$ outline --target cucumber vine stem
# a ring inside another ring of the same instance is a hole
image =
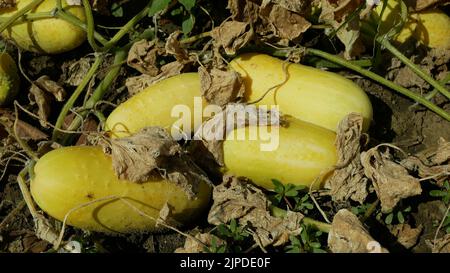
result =
[[[149,39],[154,37],[154,31],[152,30],[145,31],[134,40],[130,42],[126,45],[122,47],[115,50],[115,54],[114,61],[112,67],[105,77],[96,88],[88,100],[84,104],[82,108],[85,109],[77,115],[67,129],[69,131],[73,131],[77,130],[80,126],[84,117],[93,109],[98,101],[102,100],[104,96],[118,75],[123,64],[127,57],[129,48],[131,47],[133,43],[141,39]],[[70,135],[65,135],[61,143],[66,145],[69,140]]]
[[[302,217],[302,222],[308,225],[313,225],[316,229],[326,233],[329,233],[331,226],[330,224],[324,222],[318,221],[308,217],[304,217],[303,219]],[[287,215],[287,211],[275,206],[271,205],[270,210],[273,216],[281,218],[283,218]]]
[[[33,9],[40,4],[44,0],[33,0],[33,1],[20,10],[10,17],[0,25],[0,33],[1,33],[6,29],[15,21],[19,18],[21,17],[28,12]]]
[[[85,76],[65,104],[60,112],[54,127],[53,133],[52,140],[56,140],[58,136],[58,131],[62,126],[64,122],[66,116],[80,95],[89,83],[92,78],[95,74],[103,60],[103,55],[97,55],[95,61]]]
[[[428,108],[448,121],[450,121],[450,114],[441,108],[437,106],[423,97],[382,77],[368,70],[362,68],[342,58],[325,52],[317,49],[308,48],[306,50],[306,54],[315,55],[336,63],[342,66],[352,70],[377,82],[417,102]]]
[[[443,95],[449,99],[450,99],[450,92],[440,83],[427,74],[420,68],[415,64],[408,58],[395,48],[389,41],[385,39],[377,38],[377,41],[393,54],[396,57],[406,65],[414,72],[419,76],[426,81]]]

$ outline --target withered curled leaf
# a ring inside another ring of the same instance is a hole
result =
[[[262,191],[248,182],[234,177],[226,176],[222,184],[214,188],[213,195],[214,202],[208,215],[208,222],[214,225],[218,225],[227,223],[235,218],[241,226],[246,226],[251,230],[254,240],[264,246],[272,245],[276,246],[285,244],[289,239],[290,235],[298,235],[301,231],[301,222],[304,216],[300,213],[296,212],[288,212],[284,218],[273,217],[270,212],[270,207],[271,203]]]
[[[202,95],[209,104],[213,104],[218,105],[222,107],[231,102],[236,102],[243,98],[245,91],[245,87],[243,81],[238,73],[234,71],[225,71],[214,68],[208,72],[204,67],[200,67],[199,72],[201,83],[201,89]]]
[[[388,150],[385,153],[380,151],[381,146],[377,146],[361,154],[361,162],[364,168],[365,175],[370,179],[381,202],[381,207],[383,212],[390,212],[397,204],[402,199],[421,194],[422,191],[419,179],[409,175],[408,171],[402,166],[394,161]]]
[[[303,17],[297,13],[291,11],[279,5],[267,5],[266,7],[262,8],[260,14],[268,23],[271,27],[274,34],[282,39],[294,40],[299,37],[310,28],[312,24]]]
[[[326,187],[331,189],[330,193],[334,201],[345,201],[349,199],[356,201],[362,204],[368,195],[367,188],[367,179],[364,175],[364,170],[361,164],[360,155],[361,149],[361,145],[363,118],[360,114],[351,113],[342,120],[339,125],[335,144],[338,154],[338,161],[333,173],[326,183]]]
[[[156,76],[159,72],[159,68],[157,64],[157,59],[158,55],[162,53],[162,48],[158,47],[157,41],[148,41],[144,39],[133,44],[128,54],[127,63],[129,66],[134,68],[140,72],[147,75],[152,76]]]
[[[109,143],[103,143],[105,153],[111,154],[113,167],[116,174],[120,179],[125,179],[134,182],[145,182],[153,180],[160,180],[161,177],[180,187],[186,194],[190,198],[195,198],[201,181],[212,184],[202,170],[195,165],[188,156],[184,154],[179,144],[173,140],[169,133],[164,129],[160,127],[146,127],[137,133],[129,137],[116,139],[112,139]]]
[[[231,55],[236,54],[236,51],[245,46],[252,38],[254,33],[252,28],[249,23],[243,22],[231,21],[227,21],[212,30],[211,36],[214,40],[214,46],[217,48],[223,48],[226,54]]]
[[[338,211],[336,215],[334,216],[330,231],[328,235],[328,246],[333,253],[367,253],[372,252],[384,253],[389,252],[376,241],[372,237],[364,227],[357,217],[352,213],[345,209],[343,209]]]

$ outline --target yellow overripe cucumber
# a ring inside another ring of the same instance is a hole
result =
[[[337,161],[337,153],[334,145],[336,134],[329,130],[306,122],[290,118],[288,127],[279,127],[279,144],[278,148],[271,151],[261,151],[261,144],[269,142],[268,140],[275,137],[275,133],[271,131],[271,127],[266,127],[261,130],[257,140],[250,140],[250,131],[256,127],[247,127],[238,129],[229,134],[223,145],[224,153],[224,159],[226,171],[230,174],[250,178],[254,183],[267,189],[273,189],[272,179],[276,179],[284,183],[291,183],[297,185],[305,185],[309,187],[312,183],[322,172],[327,170],[335,165]],[[247,137],[243,140],[239,140],[236,136],[244,133]],[[314,184],[312,188],[319,188],[321,184]]]
[[[450,49],[450,17],[442,11],[438,9],[409,13],[408,18],[399,34],[395,37],[395,41],[402,43],[413,37],[421,43],[431,48],[446,49]],[[374,25],[380,23],[380,33],[382,34],[387,32],[393,28],[397,24],[401,18],[400,13],[401,11],[400,2],[396,0],[388,0],[381,18],[380,17],[383,9],[383,5],[379,5],[374,11],[372,15],[374,20]]]
[[[3,106],[11,102],[17,94],[19,90],[20,78],[18,73],[18,69],[15,62],[11,56],[8,53],[4,52],[0,54],[0,106]]]
[[[181,117],[172,116],[172,111],[177,104],[183,107],[187,107],[191,114],[192,130],[194,130],[194,97],[201,98],[200,87],[200,81],[198,73],[186,73],[168,78],[149,87],[137,94],[118,106],[109,116],[106,122],[106,129],[112,131],[115,137],[120,137],[129,136],[130,133],[136,133],[141,129],[148,126],[159,126],[165,128],[170,132],[173,125]],[[202,99],[202,107],[206,104]]]
[[[193,200],[189,200],[186,194],[177,186],[164,180],[141,183],[135,183],[117,178],[112,168],[111,158],[103,153],[100,147],[77,146],[57,149],[48,153],[41,158],[34,167],[35,175],[31,182],[31,192],[34,199],[41,209],[58,220],[63,221],[66,214],[73,210],[68,219],[68,224],[83,229],[109,233],[123,233],[147,231],[155,230],[155,222],[139,213],[142,212],[155,219],[159,217],[160,210],[167,203],[172,210],[174,219],[183,224],[192,223],[196,217],[207,208],[210,198],[210,186],[201,181],[197,198]],[[79,209],[74,209],[90,202],[93,203]],[[116,199],[108,197],[122,197],[126,202]],[[99,202],[94,201],[102,198],[106,200]]]
[[[12,26],[3,31],[2,36],[15,42],[20,47],[25,50],[41,53],[54,54],[66,52],[76,48],[84,42],[86,38],[86,34],[84,30],[64,20],[57,18],[43,18],[19,23]],[[6,18],[10,17],[23,8],[32,2],[32,0],[18,0],[16,8],[8,8],[0,9],[0,18]],[[69,6],[66,0],[62,1],[64,10],[72,16],[74,16],[84,22],[85,18],[84,8],[81,6]],[[28,14],[40,14],[53,11],[56,7],[56,0],[45,0]]]
[[[372,108],[370,100],[364,91],[356,84],[340,75],[299,64],[288,63],[265,54],[249,53],[238,56],[230,63],[230,67],[241,74],[246,86],[246,97],[249,102],[258,101],[256,105],[278,105],[282,113],[290,115],[302,120],[321,126],[330,130],[336,131],[339,123],[345,116],[353,112],[362,114],[364,118],[364,129],[367,130],[372,119]],[[274,89],[267,93],[270,88]],[[265,94],[267,96],[260,100]]]

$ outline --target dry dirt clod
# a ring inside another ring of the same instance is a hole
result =
[[[388,150],[384,153],[380,151],[381,146],[377,146],[361,154],[361,162],[364,168],[365,175],[371,180],[379,199],[380,199],[382,211],[386,213],[391,211],[401,199],[421,194],[422,191],[419,179],[409,175],[407,170],[402,166],[394,161]]]
[[[199,73],[201,81],[201,89],[202,95],[206,100],[209,104],[213,104],[218,105],[222,107],[231,102],[236,102],[243,98],[245,91],[245,87],[239,73],[232,71],[225,71],[214,68],[210,71],[208,71],[203,67],[199,67]]]
[[[285,244],[289,239],[289,235],[299,235],[301,231],[301,222],[304,216],[300,213],[296,212],[288,212],[284,218],[278,218],[271,215],[270,210],[271,203],[262,191],[248,182],[234,177],[226,176],[223,183],[215,188],[213,192],[213,197],[214,203],[208,215],[208,222],[214,225],[225,224],[235,218],[241,226],[246,226],[252,230],[252,234],[256,242],[260,242],[263,247],[270,245],[276,246]]]
[[[335,145],[338,152],[338,161],[332,176],[326,181],[326,187],[331,189],[330,193],[334,201],[345,201],[350,199],[358,202],[362,204],[368,195],[367,186],[367,179],[364,175],[364,170],[362,166],[360,157],[362,132],[363,121],[363,117],[359,114],[352,113],[344,118],[339,125]]]
[[[237,50],[245,46],[252,38],[254,33],[253,29],[249,23],[243,22],[232,21],[228,21],[212,30],[211,36],[214,40],[214,45],[217,49],[222,47],[227,55],[235,55]]]
[[[378,242],[373,239],[355,215],[346,209],[342,209],[334,216],[331,228],[328,237],[328,246],[333,253],[386,253],[389,252],[378,243]]]

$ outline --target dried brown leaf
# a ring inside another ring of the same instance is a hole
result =
[[[191,61],[187,50],[183,48],[178,39],[178,37],[183,33],[180,31],[176,31],[172,33],[171,33],[167,39],[165,46],[165,49],[166,53],[174,56],[178,62],[186,63]]]
[[[145,89],[153,84],[176,75],[178,75],[182,72],[184,68],[184,64],[176,61],[164,65],[161,68],[161,72],[156,76],[151,76],[144,74],[134,77],[130,77],[126,79],[126,84],[128,91],[130,97],[136,94]]]
[[[358,202],[362,204],[368,195],[367,188],[367,179],[364,175],[364,170],[361,164],[360,156],[363,122],[363,118],[360,114],[352,113],[345,117],[339,124],[335,145],[338,153],[338,161],[333,173],[326,183],[327,188],[330,188],[333,200],[338,201],[345,201],[350,199]]]
[[[159,127],[146,127],[136,134],[126,138],[112,139],[110,149],[114,169],[117,176],[121,179],[126,179],[133,182],[144,182],[153,177],[164,161],[171,157],[181,153],[181,147],[171,137],[166,130]]]
[[[214,202],[208,215],[208,222],[214,225],[225,224],[235,218],[241,226],[246,226],[250,229],[255,241],[260,243],[263,247],[270,245],[276,246],[285,244],[289,239],[289,235],[298,235],[301,231],[301,222],[304,216],[300,213],[294,212],[288,212],[284,218],[279,218],[275,217],[270,214],[270,207],[271,203],[260,189],[245,181],[232,177],[227,176],[221,185],[215,187],[213,193],[213,198]]]
[[[436,148],[423,151],[414,156],[410,156],[401,161],[401,165],[411,171],[416,172],[420,178],[425,179],[431,179],[435,180],[439,183],[443,183],[450,175],[450,142],[447,142],[444,138],[440,138]]]
[[[220,247],[226,244],[227,243],[223,240],[214,235],[207,233],[197,233],[194,238],[190,237],[187,237],[184,246],[176,249],[174,253],[206,253],[208,248],[213,246],[213,241],[215,247]]]
[[[235,21],[246,22],[248,22],[252,24],[256,23],[258,19],[259,10],[259,6],[258,4],[251,1],[245,0],[228,0],[228,5],[227,7],[230,11],[232,15],[232,19]]]
[[[200,76],[201,84],[201,89],[202,95],[209,104],[213,104],[218,105],[222,107],[231,102],[236,102],[243,98],[245,91],[245,87],[243,81],[238,73],[233,71],[225,71],[214,68],[209,72],[203,67],[199,67],[198,71]]]
[[[421,225],[416,228],[412,228],[410,225],[406,224],[399,224],[393,226],[389,228],[391,233],[396,237],[398,242],[406,248],[409,249],[416,245],[420,235],[422,233],[423,229]]]
[[[216,114],[210,119],[203,123],[199,130],[195,134],[195,139],[199,139],[203,141],[205,146],[214,157],[216,161],[220,166],[224,166],[223,155],[223,148],[222,144],[224,139],[226,139],[227,134],[237,128],[247,127],[250,124],[257,124],[261,126],[269,125],[276,126],[280,126],[283,121],[279,112],[275,110],[268,111],[265,109],[257,107],[254,105],[250,105],[235,103],[228,103],[223,111]]]
[[[210,184],[209,180],[199,168],[183,153],[180,145],[172,139],[168,132],[162,128],[158,127],[146,127],[139,132],[129,137],[116,139],[112,139],[110,144],[103,143],[106,154],[111,154],[112,158],[113,169],[118,177],[122,179],[126,179],[133,182],[145,182],[151,180],[159,180],[161,177],[180,187],[191,199],[196,197],[200,182],[203,181]]]
[[[361,3],[361,0],[351,1],[322,0],[322,11],[320,17],[321,22],[331,25],[336,32],[336,34],[340,41],[344,44],[345,48],[344,57],[350,59],[360,54],[364,51],[364,46],[360,38],[360,21],[357,16],[348,22],[346,22],[347,17],[359,7]]]
[[[243,22],[231,21],[227,21],[212,30],[211,36],[214,40],[214,46],[217,48],[223,48],[226,54],[231,55],[235,55],[237,50],[245,46],[252,38],[254,33],[253,29],[249,23]]]
[[[432,241],[432,243],[430,243],[431,247],[433,253],[450,253],[450,234],[448,234],[443,237]]]
[[[263,0],[263,1],[261,5],[263,7],[270,3],[278,5],[283,8],[296,13],[304,15],[310,14],[312,5],[313,6],[318,6],[319,4],[317,0],[309,0],[307,1],[303,0],[297,1],[299,0]]]
[[[279,5],[267,5],[266,7],[262,7],[260,11],[260,15],[266,20],[271,28],[273,33],[278,37],[282,39],[287,39],[291,41],[299,37],[310,28],[312,24],[300,15],[285,8]]]
[[[57,82],[53,81],[46,75],[39,77],[35,82],[35,84],[41,89],[52,94],[55,98],[57,101],[61,102],[65,100],[66,94],[66,93],[63,87],[58,84]]]
[[[44,91],[36,85],[32,84],[29,95],[28,96],[31,104],[36,104],[38,108],[38,112],[37,113],[39,117],[39,121],[42,127],[48,128],[47,121],[51,111],[51,107],[52,98],[48,93]]]
[[[30,124],[21,120],[17,120],[17,133],[19,138],[26,140],[32,140],[36,141],[48,139],[48,135],[43,132]],[[15,116],[13,112],[9,110],[4,109],[0,109],[0,116],[4,120],[6,124],[4,125],[8,126],[10,131],[14,131],[14,126]]]
[[[328,246],[333,253],[362,253],[375,252],[385,253],[389,252],[376,241],[374,240],[355,215],[346,209],[343,209],[338,211],[336,215],[334,216],[330,231],[328,235]]]
[[[127,63],[129,66],[134,68],[140,72],[147,75],[152,76],[156,76],[159,72],[159,68],[157,64],[157,59],[158,55],[162,53],[162,49],[158,45],[156,40],[148,41],[144,39],[137,42],[133,44],[128,54]]]
[[[68,63],[64,63],[62,66],[63,73],[64,83],[73,86],[79,86],[91,67],[92,59],[93,58],[89,58],[85,57],[87,58],[81,58],[78,60],[74,62]]]
[[[381,207],[383,212],[388,212],[392,210],[400,200],[412,196],[419,195],[422,191],[419,179],[416,178],[408,174],[407,170],[402,166],[393,161],[392,157],[389,153],[389,151],[383,152],[385,153],[380,152],[380,146],[377,146],[361,154],[361,162],[364,168],[365,175],[370,179],[381,202]]]

